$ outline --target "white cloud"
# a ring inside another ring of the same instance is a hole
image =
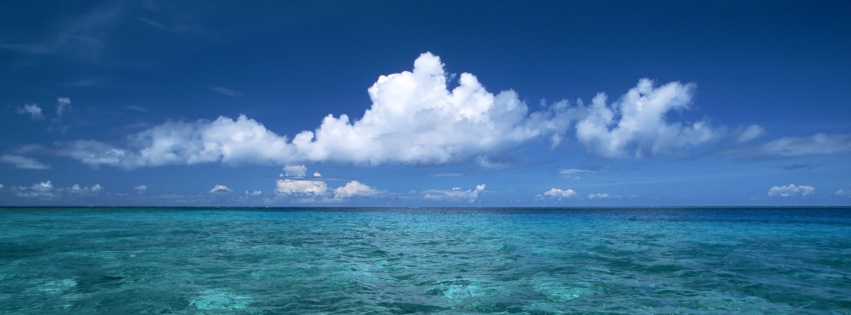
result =
[[[462,190],[460,187],[454,187],[450,190],[428,190],[424,196],[425,199],[439,201],[466,201],[471,203],[476,201],[478,198],[480,193],[485,190],[485,184],[476,185],[475,189]]]
[[[43,119],[42,110],[38,105],[34,104],[26,104],[22,107],[17,109],[17,113],[22,114],[29,114],[33,120]]]
[[[306,170],[307,170],[306,166],[302,165],[286,165],[283,169],[286,174],[286,176],[293,177],[304,177],[306,174]]]
[[[318,172],[314,172],[313,175],[315,177],[322,177],[322,175]]]
[[[500,169],[508,167],[507,163],[496,162],[492,161],[486,157],[482,156],[477,156],[475,160],[477,164],[481,167],[491,169]]]
[[[70,98],[66,97],[59,97],[61,98],[57,98],[57,111],[56,109],[57,116],[62,116],[63,113],[70,111],[71,107],[70,105],[71,103]]]
[[[23,156],[17,155],[5,154],[0,157],[0,162],[14,165],[14,167],[20,169],[24,169],[43,170],[50,169],[50,165],[45,164],[38,161],[32,158],[28,158]]]
[[[280,195],[312,196],[324,196],[327,192],[327,185],[324,181],[304,180],[296,180],[284,179],[282,180],[277,180],[276,185],[277,187],[275,192]]]
[[[814,193],[815,189],[813,186],[801,185],[797,186],[792,184],[785,186],[774,186],[769,189],[768,195],[773,197],[777,196],[781,197],[800,196],[806,196],[810,194]]]
[[[334,190],[334,196],[333,198],[337,200],[354,197],[355,196],[371,196],[379,193],[374,189],[368,186],[357,181],[353,180],[353,181],[348,182],[345,186],[339,187]]]
[[[740,154],[755,154],[781,156],[822,155],[840,153],[851,152],[851,135],[835,135],[819,133],[809,137],[787,137],[778,139],[764,144],[758,147],[757,150],[748,150],[748,152],[737,152]]]
[[[220,185],[216,184],[209,192],[210,193],[220,193],[231,192],[232,190],[226,186],[224,185]]]
[[[104,189],[98,184],[96,184],[91,187],[82,186],[82,187],[77,184],[74,184],[70,189],[69,187],[69,192],[73,194],[83,194],[96,193],[101,191]]]
[[[850,193],[842,189],[840,189],[835,192],[836,197],[837,196],[848,196],[849,194]],[[2,188],[2,185],[0,185],[0,188]]]
[[[255,191],[245,191],[245,195],[254,196],[258,196],[262,194],[262,191],[258,190],[253,190]]]
[[[751,125],[739,132],[737,139],[737,143],[742,143],[747,142],[762,136],[765,132],[764,128],[758,125]]]
[[[54,188],[51,181],[47,180],[48,181],[41,182],[34,184],[30,187],[18,187],[14,189],[17,196],[22,197],[46,197],[44,198],[54,197]]]
[[[52,190],[53,186],[50,180],[47,180],[47,181],[34,184],[31,188],[31,189],[36,191],[47,192]]]
[[[588,149],[599,156],[611,158],[634,156],[638,157],[671,153],[679,149],[708,142],[720,136],[720,131],[713,128],[705,120],[692,123],[668,122],[666,116],[669,111],[689,109],[695,85],[672,82],[659,87],[654,87],[654,83],[648,79],[641,79],[635,87],[613,104],[608,106],[606,94],[600,93],[592,101],[588,115],[576,123],[576,136]]]
[[[179,165],[189,165],[222,161],[226,164],[266,164],[282,162],[293,156],[292,146],[287,144],[287,138],[276,135],[254,120],[241,115],[235,120],[223,116],[212,122],[200,120],[192,123],[180,122],[169,122],[131,136],[128,142],[135,150],[122,149],[114,147],[99,141],[89,140],[76,141],[63,144],[59,154],[78,159],[89,166],[108,165],[129,169],[146,166]]]
[[[543,193],[543,197],[539,195],[539,197],[555,199],[561,199],[570,198],[576,196],[577,193],[574,190],[570,189],[562,190],[564,189],[555,188],[551,188],[551,189]]]
[[[589,194],[588,196],[588,199],[594,200],[595,199],[606,199],[610,198],[609,194],[607,193],[597,193],[593,194]]]
[[[135,190],[139,192],[144,192],[146,191],[148,187],[145,185],[137,185],[139,186],[135,186],[134,189]]]
[[[383,76],[368,90],[373,104],[359,120],[352,120],[346,115],[325,117],[317,130],[300,132],[291,141],[268,130],[261,124],[242,115],[236,120],[221,116],[216,121],[169,122],[131,136],[128,149],[114,147],[98,141],[84,140],[64,144],[60,153],[93,166],[104,165],[132,168],[147,166],[178,165],[218,162],[233,164],[255,163],[260,164],[313,161],[334,161],[371,164],[394,163],[425,164],[444,163],[502,150],[536,137],[563,134],[578,111],[568,108],[566,102],[557,103],[533,114],[513,91],[504,91],[495,95],[487,91],[471,73],[461,74],[457,87],[449,91],[443,65],[437,56],[425,53],[415,60],[414,70]],[[555,144],[560,136],[551,139]]]

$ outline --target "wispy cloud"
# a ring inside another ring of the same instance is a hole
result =
[[[777,139],[760,145],[737,149],[729,150],[721,152],[721,155],[737,157],[787,157],[813,155],[823,155],[847,153],[851,152],[851,135],[843,134],[829,134],[819,133],[808,137],[786,137]]]
[[[31,119],[36,120],[44,119],[43,118],[42,109],[36,104],[25,104],[24,106],[17,109],[17,113],[20,114],[26,114],[30,115]]]
[[[37,159],[29,158],[19,155],[5,154],[0,157],[0,162],[10,164],[19,169],[44,170],[51,169],[50,165],[45,164],[36,160]]]
[[[15,51],[28,54],[37,54],[42,55],[63,53],[91,59],[96,58],[101,48],[106,46],[105,38],[110,31],[114,22],[118,20],[124,8],[124,3],[116,2],[94,8],[82,15],[63,20],[55,25],[52,32],[43,36],[40,40],[26,43],[0,43],[0,49]]]
[[[751,125],[746,128],[737,132],[738,136],[736,141],[739,143],[747,142],[755,139],[765,134],[765,129],[758,125]]]
[[[242,92],[233,89],[215,85],[208,85],[207,88],[220,94],[227,96],[233,97],[237,97],[242,95]]]

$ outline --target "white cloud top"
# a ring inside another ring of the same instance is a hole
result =
[[[802,196],[806,196],[814,193],[815,189],[813,186],[801,185],[797,185],[792,184],[785,186],[774,186],[769,189],[768,195],[772,197],[778,196],[779,197]]]
[[[543,197],[545,198],[560,199],[570,198],[576,196],[577,193],[574,190],[570,189],[562,190],[564,189],[555,188],[551,188],[551,189],[543,193]]]
[[[334,199],[338,200],[343,199],[350,198],[356,196],[372,196],[377,194],[378,192],[374,189],[368,186],[357,181],[353,180],[353,181],[348,182],[345,186],[339,187],[334,190]]]
[[[50,165],[45,164],[34,159],[18,155],[6,154],[0,156],[0,162],[10,164],[12,164],[15,168],[22,169],[43,170],[50,169]]]
[[[224,185],[220,185],[216,184],[209,192],[210,193],[220,193],[231,192],[232,190],[228,187]]]
[[[473,74],[463,73],[458,77],[458,86],[450,89],[441,58],[426,52],[415,60],[414,70],[382,76],[367,90],[373,103],[358,120],[346,115],[327,115],[316,130],[299,132],[291,139],[269,130],[262,124],[241,114],[237,119],[221,117],[213,121],[168,122],[128,137],[127,148],[116,147],[96,140],[82,140],[61,144],[60,153],[92,166],[107,165],[130,169],[140,167],[221,162],[227,164],[259,164],[321,162],[331,161],[374,165],[390,163],[421,164],[438,164],[477,158],[482,167],[502,168],[507,164],[488,161],[487,156],[536,138],[546,137],[554,147],[562,141],[571,124],[577,121],[576,137],[593,153],[603,157],[635,157],[671,153],[679,149],[708,142],[720,136],[720,131],[713,128],[704,120],[692,123],[670,122],[665,117],[670,111],[688,109],[695,86],[673,82],[656,88],[651,80],[645,79],[614,103],[606,104],[606,94],[598,94],[588,108],[580,101],[576,107],[563,100],[532,113],[514,91],[508,90],[494,94],[486,90]],[[755,137],[752,132],[744,138]]]
[[[322,196],[326,194],[328,189],[327,185],[324,181],[304,180],[296,180],[285,179],[281,180],[278,180],[276,184],[277,187],[275,192],[280,195],[310,196]]]
[[[593,99],[587,116],[576,124],[576,137],[592,152],[600,156],[609,158],[630,157],[638,157],[671,153],[679,149],[709,142],[719,136],[719,131],[713,129],[706,120],[693,123],[667,122],[666,115],[669,111],[688,109],[694,92],[694,85],[674,82],[658,87],[649,79],[641,79],[636,86],[614,103],[607,104],[607,96],[601,92]]]
[[[473,189],[463,190],[459,187],[454,187],[450,190],[428,190],[423,197],[424,199],[436,201],[464,201],[472,203],[478,200],[479,194],[485,190],[485,184],[480,184]]]

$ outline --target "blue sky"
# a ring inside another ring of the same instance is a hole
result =
[[[0,3],[0,135],[0,205],[445,206],[851,205],[851,40],[851,5],[846,1],[558,1],[536,2],[506,1],[365,1],[246,2],[170,1],[52,1]]]

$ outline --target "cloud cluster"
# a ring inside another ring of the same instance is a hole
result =
[[[797,185],[792,184],[785,186],[774,186],[769,189],[768,196],[775,197],[806,196],[814,193],[815,189],[813,186],[803,185]]]
[[[695,85],[673,82],[658,87],[645,78],[614,103],[608,104],[604,93],[598,94],[588,107],[581,100],[573,107],[567,100],[545,105],[539,111],[531,111],[513,90],[490,93],[471,73],[461,73],[454,89],[439,57],[425,52],[415,60],[413,70],[382,76],[367,90],[373,104],[357,120],[346,115],[327,115],[316,130],[305,130],[290,138],[277,134],[258,122],[243,115],[237,118],[221,117],[213,121],[167,122],[128,137],[125,146],[118,147],[95,140],[80,140],[61,144],[60,153],[92,166],[106,165],[127,168],[221,162],[227,164],[257,164],[323,162],[329,161],[375,165],[391,163],[418,164],[439,164],[476,158],[481,167],[500,168],[507,165],[489,160],[486,156],[537,138],[547,138],[554,147],[562,142],[571,126],[575,123],[576,138],[593,154],[610,158],[667,154],[686,147],[703,144],[719,137],[723,129],[711,127],[705,120],[691,123],[670,121],[669,112],[689,109]],[[739,137],[745,141],[762,133],[760,127],[752,126]]]
[[[692,123],[668,122],[665,116],[671,111],[688,109],[694,92],[694,85],[672,82],[656,88],[650,79],[641,79],[636,87],[631,89],[617,101],[607,105],[607,96],[602,93],[593,98],[588,114],[576,124],[576,136],[590,151],[600,156],[610,158],[628,157],[632,156],[637,157],[672,153],[681,148],[702,144],[720,137],[721,132],[704,120]]]
[[[10,190],[13,191],[16,196],[21,197],[33,198],[35,197],[48,199],[61,196],[90,196],[98,194],[104,190],[102,186],[97,183],[90,187],[76,184],[68,188],[58,187],[54,187],[52,181],[47,180],[45,181],[36,183],[31,186],[27,187],[20,186],[16,187],[10,187]]]
[[[6,154],[0,156],[0,162],[10,164],[19,169],[23,169],[42,170],[50,169],[50,165],[45,164],[34,159],[18,155]]]
[[[220,162],[228,164],[262,164],[307,161],[333,161],[366,164],[400,163],[421,164],[446,163],[508,148],[533,138],[550,135],[554,144],[559,141],[578,111],[568,108],[565,103],[557,103],[533,114],[512,90],[494,94],[485,89],[473,74],[461,73],[457,87],[450,90],[442,64],[437,56],[427,53],[416,59],[413,70],[380,77],[368,91],[373,103],[359,120],[352,120],[346,115],[325,117],[317,130],[299,132],[292,140],[274,133],[258,122],[243,115],[235,119],[220,117],[214,121],[169,122],[128,137],[128,148],[116,147],[96,140],[85,140],[63,143],[60,152],[91,166],[106,165],[128,168]]]
[[[464,190],[459,187],[454,187],[450,190],[427,190],[423,198],[427,200],[459,202],[464,201],[472,203],[478,200],[479,194],[485,190],[485,184],[481,184],[472,189]]]

